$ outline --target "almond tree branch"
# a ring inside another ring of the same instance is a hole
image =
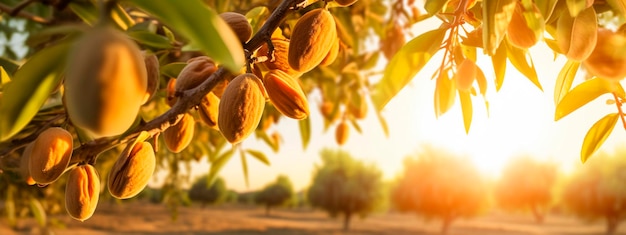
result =
[[[171,107],[168,111],[147,123],[136,127],[126,136],[119,138],[109,138],[111,137],[100,138],[86,143],[74,149],[72,159],[70,164],[81,162],[91,162],[96,158],[98,154],[119,144],[127,143],[135,139],[141,132],[146,131],[153,137],[180,121],[187,111],[200,103],[203,97],[207,94],[220,82],[225,79],[226,75],[230,73],[223,67],[221,67],[197,87],[182,92],[175,105]],[[272,34],[288,14],[290,10],[297,9],[304,7],[307,1],[299,0],[284,0],[275,10],[257,33],[244,46],[244,50],[250,52],[254,51],[270,39]]]
[[[49,20],[44,18],[27,12],[21,11],[21,9],[20,8],[18,12],[18,8],[14,9],[7,5],[0,3],[0,12],[4,12],[10,15],[15,15],[23,18],[28,19],[41,24],[48,25],[52,23],[53,22]]]

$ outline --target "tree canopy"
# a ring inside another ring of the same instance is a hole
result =
[[[267,185],[260,191],[255,195],[255,199],[257,203],[265,205],[266,209],[266,215],[269,215],[271,207],[283,205],[289,201],[293,197],[294,193],[292,184],[288,177],[283,175],[279,175],[274,182]]]

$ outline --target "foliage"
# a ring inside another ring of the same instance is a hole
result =
[[[613,234],[616,230],[618,225],[626,214],[626,187],[626,159],[624,156],[626,150],[622,148],[617,150],[614,154],[601,153],[596,157],[588,162],[585,166],[578,169],[574,175],[566,185],[563,194],[564,203],[572,212],[583,218],[591,220],[596,219],[605,219],[607,224],[607,234]]]
[[[379,169],[372,165],[367,165],[362,162],[355,159],[348,153],[342,150],[323,149],[320,154],[322,160],[322,164],[317,166],[314,172],[312,182],[307,195],[310,203],[314,207],[320,208],[326,211],[333,217],[339,215],[343,215],[344,219],[344,229],[349,229],[349,223],[352,215],[356,215],[365,216],[374,211],[382,204],[384,199],[383,186],[381,179],[382,175]]]
[[[511,210],[530,210],[538,223],[542,222],[552,203],[553,191],[557,174],[556,165],[540,162],[528,157],[520,157],[510,161],[504,170],[500,179],[495,186],[495,197],[501,207]]]
[[[256,194],[255,199],[257,203],[265,205],[266,209],[266,215],[269,215],[271,207],[283,205],[291,199],[294,194],[292,184],[288,177],[283,175],[279,175],[274,182],[267,185],[260,191]]]
[[[482,212],[487,202],[486,186],[478,172],[471,163],[441,149],[426,147],[412,157],[407,157],[404,162],[404,172],[392,193],[392,203],[398,211],[414,212],[427,218],[437,218],[443,220],[442,229],[443,234],[447,231],[449,225],[457,218],[474,216]]]
[[[209,181],[208,175],[203,175],[196,180],[191,187],[188,192],[189,197],[192,201],[199,202],[204,206],[206,204],[218,204],[226,201],[229,195],[229,191],[227,190],[225,181],[220,177],[215,180],[211,185]]]

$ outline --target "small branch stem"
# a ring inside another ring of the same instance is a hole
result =
[[[625,114],[623,111],[622,106],[622,102],[623,102],[614,91],[613,93],[612,93],[616,102],[615,103],[618,110],[618,112],[625,130],[626,130],[626,121]]]
[[[41,24],[48,25],[53,23],[49,20],[44,18],[27,12],[21,11],[21,9],[17,12],[15,7],[15,9],[10,7],[10,6],[0,3],[0,12],[4,12],[10,15],[14,15],[23,18],[28,19]]]

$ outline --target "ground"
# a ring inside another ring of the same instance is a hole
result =
[[[290,209],[284,208],[273,210],[268,218],[263,207],[237,206],[180,207],[178,219],[173,221],[171,215],[165,206],[138,202],[115,204],[100,203],[94,216],[85,222],[78,222],[63,214],[52,216],[52,220],[59,221],[66,225],[53,228],[54,233],[60,235],[70,234],[93,235],[116,234],[225,234],[229,235],[252,234],[275,234],[279,235],[296,234],[308,235],[335,234],[368,234],[404,234],[433,235],[438,234],[440,224],[437,220],[425,221],[414,215],[389,212],[375,214],[363,219],[356,217],[351,225],[351,231],[345,233],[341,230],[342,222],[338,219],[329,218],[324,212],[307,209]],[[600,221],[592,223],[586,223],[573,217],[550,215],[542,225],[535,224],[530,215],[493,212],[477,218],[455,221],[448,234],[453,235],[511,235],[542,234],[581,235],[604,234],[604,224]],[[0,235],[39,234],[34,220],[30,219],[20,220],[17,230],[9,230],[6,219],[2,218],[0,222]],[[623,225],[617,234],[626,234],[626,225]]]

